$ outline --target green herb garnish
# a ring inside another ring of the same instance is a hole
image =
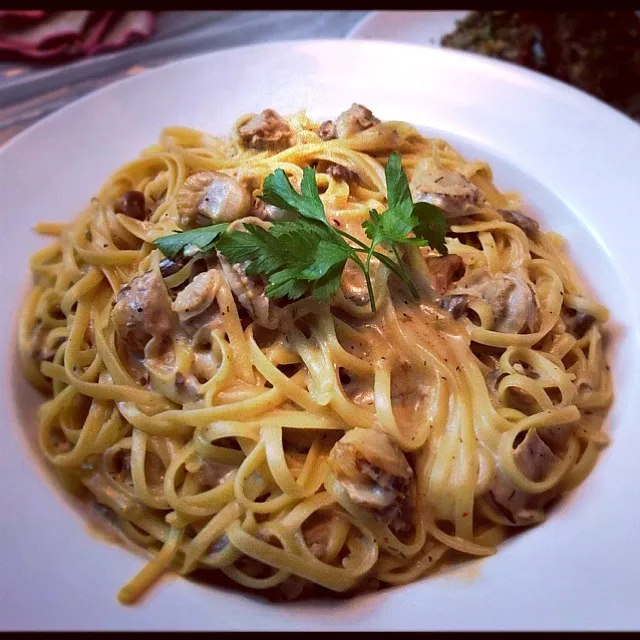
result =
[[[199,253],[207,253],[215,248],[215,242],[218,238],[228,227],[228,223],[222,223],[214,225],[202,227],[186,231],[179,232],[163,237],[157,238],[153,243],[164,255],[172,260],[176,258],[182,253],[183,255]]]
[[[367,284],[372,311],[376,310],[370,274],[370,261],[374,256],[402,280],[417,299],[418,293],[402,261],[398,246],[404,244],[429,245],[443,254],[447,253],[444,239],[447,228],[446,218],[438,208],[427,203],[413,203],[407,178],[402,168],[399,153],[392,153],[385,169],[388,206],[385,212],[370,211],[370,219],[363,223],[366,235],[372,242],[368,245],[348,233],[333,227],[326,220],[323,203],[320,198],[313,168],[305,166],[299,194],[281,168],[265,178],[261,199],[268,204],[299,214],[293,221],[277,221],[268,229],[246,223],[243,231],[226,231],[227,224],[220,224],[175,234],[157,239],[154,243],[166,256],[173,259],[186,249],[196,247],[203,253],[216,249],[232,263],[248,262],[247,274],[253,276],[262,275],[268,278],[266,295],[275,298],[285,297],[294,300],[310,293],[317,300],[326,300],[337,293],[344,268],[348,260],[352,260],[362,271]],[[391,251],[396,260],[376,250],[379,245]]]

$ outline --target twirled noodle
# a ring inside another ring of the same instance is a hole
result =
[[[35,285],[24,304],[18,340],[25,373],[35,386],[53,395],[40,409],[40,445],[48,461],[83,484],[88,498],[124,537],[148,551],[152,560],[120,593],[121,602],[133,602],[170,567],[185,575],[199,569],[217,569],[240,586],[296,597],[312,584],[343,593],[412,581],[427,575],[455,552],[476,556],[491,555],[510,528],[541,522],[550,503],[586,478],[607,438],[599,429],[612,398],[611,377],[604,358],[601,327],[608,314],[581,286],[556,234],[542,232],[522,211],[518,196],[497,191],[488,164],[467,161],[443,140],[424,138],[406,122],[380,122],[356,104],[334,122],[318,125],[301,112],[284,120],[272,111],[241,117],[228,140],[183,127],[165,128],[158,142],[115,173],[76,220],[66,225],[42,223],[38,229],[56,239],[30,259]],[[226,271],[214,256],[169,262],[150,244],[157,238],[220,215],[199,201],[199,219],[184,203],[194,198],[194,184],[231,176],[239,205],[231,218],[280,216],[255,200],[266,176],[281,167],[297,187],[305,166],[314,165],[328,221],[364,241],[361,222],[387,205],[384,167],[391,151],[400,151],[414,198],[438,204],[450,219],[446,258],[429,249],[409,248],[403,258],[422,297],[414,301],[399,280],[374,259],[371,277],[378,310],[374,315],[362,283],[346,268],[339,293],[327,304],[305,298],[290,304],[268,302],[261,283]],[[258,308],[279,314],[275,323]]]

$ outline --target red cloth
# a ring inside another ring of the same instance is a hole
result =
[[[134,41],[145,39],[152,34],[154,23],[152,11],[130,11],[126,12],[106,11],[67,11],[55,12],[32,10],[30,11],[0,11],[0,60],[9,52],[14,56],[19,55],[27,58],[44,60],[50,58],[86,56],[123,47]]]

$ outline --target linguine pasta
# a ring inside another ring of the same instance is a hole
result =
[[[157,143],[114,173],[87,207],[71,224],[41,224],[38,229],[56,240],[30,258],[34,282],[22,312],[19,345],[24,369],[31,383],[51,396],[39,410],[39,445],[49,462],[83,488],[83,494],[121,536],[149,554],[149,564],[120,591],[121,602],[132,603],[166,571],[217,570],[242,587],[296,597],[314,585],[342,593],[416,581],[457,555],[489,556],[512,529],[542,522],[550,505],[587,476],[607,438],[600,427],[612,397],[611,376],[603,354],[602,327],[608,312],[585,291],[564,252],[560,236],[543,232],[524,214],[517,195],[496,190],[488,164],[463,159],[446,141],[426,138],[405,122],[382,122],[356,104],[334,122],[315,123],[302,113],[283,119],[271,111],[240,118],[228,140],[183,127],[166,127]],[[337,295],[325,302],[306,296],[294,301],[267,299],[262,281],[211,251],[169,260],[151,243],[181,229],[250,218],[265,227],[287,213],[256,199],[266,177],[280,167],[299,189],[303,168],[312,164],[329,223],[364,240],[363,221],[386,206],[385,166],[392,151],[399,151],[414,200],[435,203],[448,216],[447,256],[425,247],[404,244],[402,259],[421,295],[415,300],[400,279],[374,258],[371,273],[377,312],[373,313],[361,273],[346,265]]]

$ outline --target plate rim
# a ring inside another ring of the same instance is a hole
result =
[[[370,47],[414,48],[430,51],[432,56],[437,51],[439,55],[462,57],[470,57],[484,65],[513,67],[519,75],[523,73],[530,74],[554,88],[563,92],[572,91],[577,93],[576,99],[592,99],[594,108],[597,104],[605,107],[610,116],[614,114],[623,118],[622,124],[626,121],[637,127],[636,123],[628,117],[595,98],[561,82],[521,67],[500,61],[489,60],[477,55],[421,45],[372,40],[355,40],[347,41],[336,39],[317,39],[253,44],[225,49],[178,60],[148,71],[141,75],[122,79],[87,95],[44,118],[19,134],[0,148],[0,158],[4,158],[6,154],[10,154],[14,145],[19,146],[23,140],[46,128],[53,119],[66,117],[75,109],[81,109],[85,101],[98,100],[116,87],[131,81],[135,83],[140,79],[156,72],[160,75],[168,67],[186,66],[205,59],[230,55],[239,50],[246,51],[252,49],[262,50],[271,48],[288,49],[302,44],[306,47],[325,44],[353,47],[365,46]],[[9,406],[4,395],[0,401],[0,409],[6,410]],[[361,628],[371,628],[365,625]],[[640,128],[635,134],[640,133]],[[638,325],[636,331],[640,330]],[[635,298],[637,304],[637,294]],[[637,615],[636,620],[640,620]]]
[[[146,70],[142,73],[120,78],[81,97],[48,114],[21,131],[0,146],[1,155],[28,134],[34,131],[92,99],[106,95],[115,88],[130,83],[134,83],[141,78],[164,72],[168,69],[191,64],[200,60],[224,56],[246,51],[272,48],[276,49],[288,46],[294,47],[298,45],[312,46],[317,45],[334,45],[411,48],[436,52],[468,59],[471,64],[476,63],[492,67],[496,66],[512,73],[522,73],[543,82],[553,89],[572,92],[596,103],[607,110],[610,114],[614,114],[635,125],[635,121],[625,114],[600,99],[573,86],[529,68],[511,62],[490,58],[476,53],[432,46],[427,44],[418,44],[370,38],[320,38],[314,39],[279,40],[269,42],[240,45],[180,58]],[[384,12],[374,10],[370,16],[365,16],[364,21]]]

